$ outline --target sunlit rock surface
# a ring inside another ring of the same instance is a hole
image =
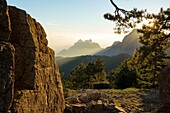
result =
[[[48,47],[48,42],[46,38],[46,34],[42,26],[34,19],[23,10],[13,7],[9,6],[8,9],[5,5],[3,11],[1,11],[0,19],[5,21],[0,21],[0,25],[4,27],[0,27],[0,113],[6,113],[10,112],[15,113],[62,113],[64,110],[65,103],[63,94],[63,90],[60,76],[59,72],[58,67],[55,62],[54,51]],[[1,0],[0,2],[0,6],[7,4]]]

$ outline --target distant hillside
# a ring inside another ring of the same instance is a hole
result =
[[[134,30],[124,37],[123,41],[121,42],[117,41],[113,43],[113,45],[104,49],[97,53],[95,54],[98,55],[111,56],[121,54],[126,54],[133,55],[134,52],[136,48],[138,48],[143,45],[140,43],[139,42],[139,37],[141,34],[140,32],[139,34],[135,28]],[[170,49],[169,47],[167,52],[170,57]]]
[[[57,56],[72,57],[77,56],[88,55],[92,55],[102,50],[102,49],[98,43],[92,42],[92,40],[86,40],[84,41],[80,40],[76,42],[73,46],[66,50],[67,49],[65,49],[60,52],[59,52]]]
[[[132,29],[132,33],[131,31],[127,36],[125,36],[122,42],[117,41],[113,43],[113,45],[109,47],[107,47],[107,48],[100,51],[101,52],[96,53],[96,55],[102,55],[111,56],[121,54],[128,54],[133,55],[134,52],[137,47],[138,49],[141,45],[139,42],[139,38],[138,38],[141,34],[137,32],[137,31],[135,28],[133,31]]]
[[[99,58],[104,61],[104,62],[106,65],[106,72],[108,72],[119,65],[120,65],[120,63],[124,61],[124,60],[129,58],[131,56],[127,54],[119,54],[121,55],[111,56],[113,57],[105,56],[88,56],[90,55],[86,56],[72,57],[62,58],[64,57],[56,57],[56,61],[60,69],[60,71],[64,72],[65,78],[67,77],[73,68],[83,62],[87,64],[89,61],[93,61],[92,62]]]

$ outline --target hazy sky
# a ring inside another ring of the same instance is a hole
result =
[[[47,38],[49,42],[49,46],[53,48],[56,52],[56,53],[62,50],[62,49],[70,47],[74,43],[80,39],[84,40],[88,39],[92,39],[93,41],[99,43],[104,49],[104,47],[112,45],[114,41],[118,40],[122,40],[123,35],[115,35],[113,31],[113,22],[106,20],[103,18],[103,14],[107,13],[107,12],[111,13],[114,11],[114,7],[110,4],[110,0],[7,0],[9,5],[13,5],[25,10],[43,26],[47,34]],[[150,12],[158,12],[161,7],[166,8],[170,7],[170,0],[114,0],[118,6],[123,8],[129,10],[133,8],[143,9],[147,9]]]

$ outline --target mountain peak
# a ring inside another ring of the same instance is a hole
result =
[[[75,56],[88,55],[92,55],[102,50],[102,49],[99,44],[92,41],[91,39],[87,40],[84,41],[80,39],[81,40],[79,40],[75,43],[73,43],[75,44],[68,49],[63,51],[62,51],[57,54],[60,56],[71,57]]]
[[[83,41],[84,40],[80,39],[74,44],[80,44],[84,43],[89,44],[96,43],[91,40],[91,39]]]
[[[129,34],[125,36],[122,42],[117,41],[113,43],[113,45],[109,47],[108,47],[96,54],[97,55],[102,55],[111,56],[121,54],[126,54],[133,55],[133,54],[137,47],[138,49],[141,45],[139,42],[139,38],[137,38],[143,34],[137,32],[137,29],[133,29],[135,30],[132,30]]]
[[[92,44],[93,43],[91,39],[83,41],[86,43]]]
[[[121,43],[120,41],[116,41],[111,45],[114,46],[115,46]]]
[[[80,39],[75,43],[82,43],[83,41],[84,40]]]

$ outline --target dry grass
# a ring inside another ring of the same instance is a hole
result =
[[[147,113],[154,112],[155,110],[159,108],[160,105],[158,97],[158,90],[156,89],[141,89],[130,88],[122,90],[112,89],[100,90],[101,93],[106,93],[108,96],[109,103],[113,103],[117,106],[121,106],[123,109],[129,113],[135,113],[133,112],[140,113],[142,112]],[[65,97],[73,96],[77,94],[78,94],[82,93],[86,91],[84,91],[78,90],[70,90],[66,92],[65,93]],[[88,89],[87,91],[89,91],[92,89]]]
[[[147,113],[153,112],[157,109],[159,108],[160,104],[158,97],[158,90],[156,89],[143,89],[127,88],[129,89],[119,90],[112,89],[110,90],[102,90],[102,92],[107,93],[115,104],[115,105],[123,107],[127,112],[137,112],[135,111],[142,112],[146,112],[144,113],[149,112]]]

